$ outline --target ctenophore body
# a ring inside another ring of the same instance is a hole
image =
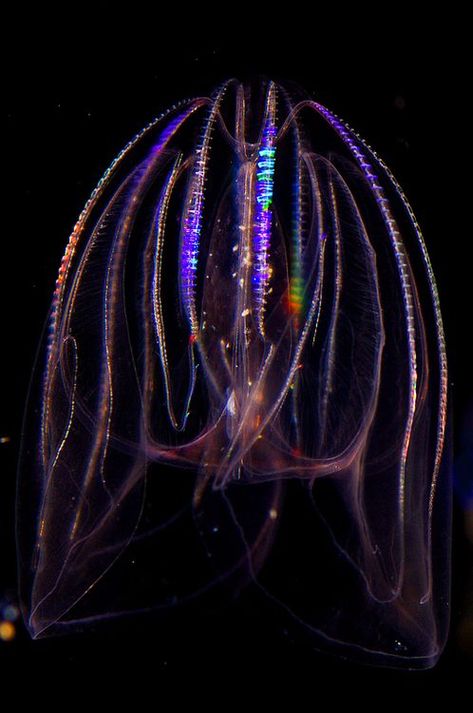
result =
[[[184,101],[148,125],[120,153],[93,192],[72,232],[61,264],[28,406],[20,471],[17,518],[21,599],[25,620],[32,637],[48,636],[112,616],[172,608],[207,597],[234,596],[247,584],[258,589],[315,647],[368,663],[413,668],[432,667],[442,650],[448,630],[450,521],[446,355],[437,288],[421,232],[403,192],[385,164],[342,119],[297,88],[264,81],[244,85],[230,79],[211,96]]]

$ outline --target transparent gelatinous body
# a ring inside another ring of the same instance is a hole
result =
[[[115,613],[171,606],[228,586],[233,592],[251,580],[309,633],[315,645],[374,663],[412,667],[432,666],[442,649],[448,625],[449,559],[449,476],[445,461],[447,372],[442,324],[432,269],[413,213],[390,171],[358,135],[328,109],[294,90],[269,82],[244,87],[232,79],[210,97],[184,101],[144,129],[120,154],[94,191],[72,233],[57,279],[44,353],[32,393],[20,473],[18,516],[20,576],[24,611],[32,635],[39,636]]]

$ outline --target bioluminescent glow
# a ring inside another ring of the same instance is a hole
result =
[[[404,194],[385,164],[353,130],[330,110],[298,91],[268,81],[245,86],[231,79],[211,96],[182,102],[151,123],[125,147],[94,190],[69,239],[56,284],[45,344],[27,414],[18,503],[18,542],[23,614],[33,637],[52,634],[91,620],[176,606],[216,593],[235,593],[248,583],[265,594],[284,618],[307,635],[313,646],[374,663],[415,668],[434,665],[442,649],[448,628],[450,482],[446,453],[447,371],[442,321],[432,268],[420,230]]]

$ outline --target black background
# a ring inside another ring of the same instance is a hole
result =
[[[15,599],[15,569],[13,527],[15,475],[23,408],[35,352],[68,235],[93,187],[119,150],[147,122],[180,98],[208,93],[229,75],[244,79],[257,74],[296,81],[355,128],[385,160],[405,190],[423,229],[438,283],[446,330],[456,432],[473,397],[471,330],[471,229],[468,177],[470,133],[464,99],[468,89],[460,17],[415,18],[396,7],[374,27],[348,19],[341,32],[342,10],[329,19],[286,8],[274,27],[267,18],[220,6],[213,17],[227,13],[216,25],[175,17],[129,8],[120,15],[110,6],[101,23],[93,13],[64,20],[57,15],[13,19],[5,27],[2,92],[7,103],[2,112],[4,202],[1,243],[2,390],[0,434],[11,439],[1,447],[1,549],[0,592]],[[412,692],[428,697],[448,686],[452,696],[466,689],[473,661],[460,647],[455,631],[463,610],[470,554],[463,533],[462,512],[456,503],[454,520],[452,633],[446,650],[435,670],[412,673],[362,667],[312,653],[284,634],[276,619],[262,615],[262,608],[248,598],[222,611],[199,611],[164,623],[144,620],[102,627],[71,637],[31,642],[19,622],[15,641],[0,644],[1,673],[19,682],[36,675],[40,681],[98,682],[108,695],[127,689],[139,696],[151,692],[157,706],[164,688],[171,685],[176,705],[184,692],[203,704],[221,688],[224,692],[223,706],[236,695],[260,696],[269,703],[273,695],[289,694],[296,710],[315,705],[322,694],[330,693],[332,704],[348,694],[356,701],[400,696],[407,701]]]

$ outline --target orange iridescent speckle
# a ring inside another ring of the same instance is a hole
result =
[[[15,627],[13,623],[9,621],[0,621],[0,640],[7,642],[12,640],[15,636],[16,632]]]

